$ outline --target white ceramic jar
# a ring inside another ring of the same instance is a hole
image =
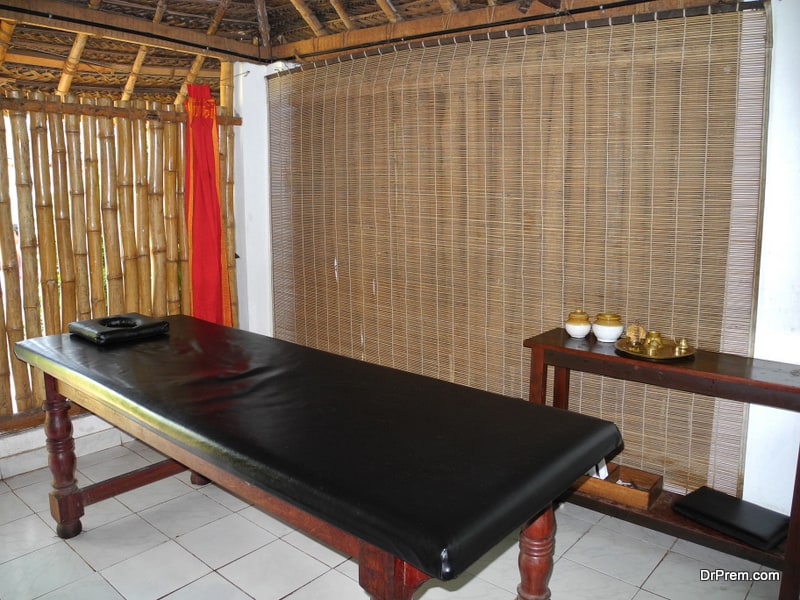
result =
[[[574,338],[585,338],[591,330],[588,314],[579,309],[569,313],[567,321],[565,323],[565,329],[570,336]]]
[[[619,338],[623,331],[624,327],[621,320],[621,315],[614,313],[598,313],[592,326],[592,331],[599,342],[614,342]]]

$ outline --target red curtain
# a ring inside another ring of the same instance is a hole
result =
[[[220,204],[219,148],[215,101],[211,96],[209,85],[191,85],[187,86],[187,97],[184,103],[187,119],[185,146],[186,150],[185,193],[191,297],[191,314],[201,319],[232,326],[232,317],[227,258]]]

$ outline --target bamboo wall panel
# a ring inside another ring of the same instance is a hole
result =
[[[668,335],[686,337],[699,347],[743,354],[750,353],[756,277],[766,56],[764,11],[639,20],[629,23],[420,44],[328,64],[307,65],[269,79],[276,336],[304,344],[517,397],[527,396],[530,357],[521,344],[526,337],[562,324],[569,310],[612,311]],[[685,491],[706,483],[735,494],[740,486],[745,407],[711,398],[578,374],[572,376],[573,409],[617,422],[626,441],[621,463],[664,475],[667,487]]]
[[[184,209],[184,125],[180,118],[170,118],[176,106],[134,105],[100,98],[79,101],[95,110],[70,110],[78,100],[70,95],[63,99],[34,94],[24,99],[15,91],[7,91],[7,109],[0,120],[0,258],[2,262],[2,302],[0,306],[0,334],[5,342],[0,347],[0,418],[5,424],[0,429],[14,429],[13,415],[35,409],[43,399],[43,377],[13,357],[12,344],[26,337],[64,332],[71,321],[131,312],[155,316],[188,312],[186,236]],[[233,128],[227,123],[220,152],[220,172],[224,174],[222,206],[228,254],[233,265],[234,224],[232,220]],[[38,107],[51,112],[30,111],[30,106]],[[229,273],[235,291],[235,270]],[[36,101],[26,108],[22,101]]]

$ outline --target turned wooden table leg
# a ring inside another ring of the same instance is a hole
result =
[[[359,566],[359,584],[369,595],[372,600],[410,600],[419,586],[430,577],[407,563],[380,549],[362,541],[359,546],[358,562]]]
[[[548,585],[553,566],[554,532],[555,519],[552,505],[543,511],[522,531],[519,544],[520,552],[518,561],[521,578],[517,591],[517,600],[549,600],[551,597]]]
[[[46,397],[44,403],[44,409],[46,413],[44,430],[47,438],[48,464],[53,477],[50,495],[50,510],[57,524],[56,530],[59,537],[70,538],[79,534],[82,528],[80,517],[84,514],[82,498],[75,477],[75,469],[76,459],[74,449],[74,440],[72,436],[72,426],[68,413],[70,405],[68,400],[58,392],[56,380],[49,375],[45,375],[45,387]]]

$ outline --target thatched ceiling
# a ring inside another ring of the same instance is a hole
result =
[[[624,0],[602,3],[596,0],[3,0],[0,4],[0,87],[25,91],[35,89],[49,94],[174,101],[179,98],[183,83],[208,83],[218,95],[221,62],[240,61],[266,63],[281,59],[314,60],[398,42],[483,31],[619,16],[724,2],[729,0]]]

